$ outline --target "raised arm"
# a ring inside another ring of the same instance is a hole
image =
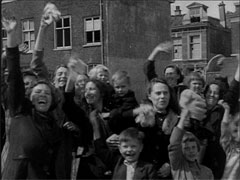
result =
[[[46,37],[46,33],[48,28],[50,24],[47,23],[49,18],[50,17],[46,17],[43,15],[41,19],[40,25],[36,41],[34,46],[34,50],[31,63],[30,64],[31,69],[36,73],[37,77],[41,79],[48,79],[49,77],[47,68],[44,62],[43,61],[44,49],[43,47],[44,41]]]
[[[182,151],[182,147],[181,142],[185,132],[184,127],[184,121],[188,119],[189,117],[189,112],[187,109],[183,109],[181,113],[181,116],[178,124],[177,127],[175,127],[171,135],[170,140],[170,144],[168,148],[169,150],[169,157],[171,166],[173,170],[177,170],[182,162],[184,158],[183,155]]]
[[[155,78],[157,77],[157,75],[155,71],[155,62],[154,60],[156,56],[159,52],[164,52],[169,53],[172,47],[172,43],[170,41],[166,41],[168,42],[161,43],[153,49],[153,50],[149,56],[147,60],[144,64],[144,73],[146,76],[148,80],[149,81],[150,81]]]
[[[7,33],[7,46],[6,51],[7,65],[9,74],[8,83],[8,100],[10,112],[11,116],[15,116],[17,114],[22,110],[22,106],[24,102],[25,93],[24,90],[24,85],[20,68],[20,57],[17,43],[16,32],[17,22],[15,18],[11,18],[7,19],[3,17],[2,20],[2,24],[5,29]]]
[[[230,113],[230,109],[229,105],[225,102],[221,102],[223,101],[219,102],[224,108],[224,113],[223,118],[221,124],[221,132],[220,143],[224,150],[224,151],[228,151],[227,150],[230,144],[231,132],[230,134],[229,127]]]

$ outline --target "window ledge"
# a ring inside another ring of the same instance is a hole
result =
[[[88,47],[101,46],[102,45],[100,41],[99,43],[88,43],[82,46],[84,47]]]
[[[183,61],[183,59],[174,59],[171,61]]]
[[[55,48],[52,50],[56,51],[67,50],[71,50],[73,48],[71,47],[60,47],[62,48],[58,47],[60,48]]]

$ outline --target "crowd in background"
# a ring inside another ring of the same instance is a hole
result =
[[[165,67],[163,77],[159,77],[155,71],[155,58],[158,53],[170,53],[172,46],[171,42],[165,42],[158,45],[147,58],[142,71],[148,80],[148,84],[146,88],[146,98],[140,101],[136,99],[135,94],[131,87],[131,78],[127,71],[121,70],[112,73],[105,65],[97,65],[88,72],[84,62],[76,58],[70,58],[68,64],[56,66],[54,76],[51,80],[44,59],[44,43],[47,30],[53,21],[57,21],[60,14],[52,13],[53,3],[45,7],[41,21],[29,69],[21,71],[20,64],[20,53],[24,53],[27,47],[18,47],[16,33],[17,22],[14,17],[2,17],[2,23],[7,33],[7,42],[6,51],[1,55],[7,64],[8,74],[7,78],[1,80],[1,175],[2,179],[125,179],[129,180],[142,179],[240,179],[240,127],[239,104],[239,66],[235,73],[234,78],[230,84],[223,78],[217,78],[206,85],[204,77],[196,71],[184,77],[178,67],[172,64]]]

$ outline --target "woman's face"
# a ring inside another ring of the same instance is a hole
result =
[[[162,83],[157,83],[155,84],[154,84],[151,91],[149,95],[149,99],[152,101],[154,108],[158,111],[165,111],[169,103],[170,97],[170,93],[169,89],[167,85]]]
[[[219,98],[219,94],[220,90],[218,85],[214,84],[211,84],[209,87],[209,88],[206,94],[206,102],[208,107],[212,107],[216,105],[218,102]]]
[[[58,88],[64,88],[66,86],[68,75],[68,69],[64,67],[61,67],[56,70],[55,79],[55,86]]]
[[[51,90],[49,86],[45,84],[38,84],[33,88],[30,96],[30,100],[31,100],[33,105],[34,105],[36,110],[40,112],[47,112],[51,106],[52,100]]]
[[[101,98],[100,90],[97,87],[94,83],[90,81],[90,82],[87,83],[85,89],[85,97],[88,104],[95,105],[99,102],[100,102]]]

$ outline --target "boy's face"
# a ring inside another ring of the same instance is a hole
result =
[[[128,139],[130,140],[126,142],[121,142],[119,146],[119,150],[124,159],[130,163],[135,162],[137,161],[142,150],[143,146],[138,140],[134,139],[130,138],[132,139]]]
[[[190,89],[196,93],[199,94],[201,94],[203,86],[203,84],[201,80],[192,80],[189,85],[189,89]]]
[[[97,79],[105,83],[107,83],[109,80],[109,73],[108,72],[103,70],[99,70],[97,74]]]
[[[113,84],[113,85],[115,92],[117,95],[122,97],[123,96],[128,92],[130,87],[129,84],[126,79],[121,79],[123,80],[115,80]]]
[[[197,143],[194,141],[188,141],[184,143],[182,143],[182,150],[184,157],[188,160],[186,161],[194,162],[198,157],[198,152]]]
[[[230,128],[233,139],[235,142],[239,142],[240,144],[240,114],[238,113],[235,117],[234,115],[234,119],[230,124]]]

